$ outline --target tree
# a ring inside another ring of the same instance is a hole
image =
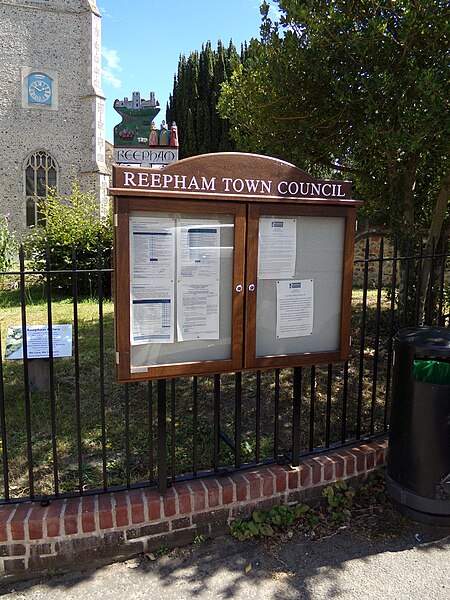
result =
[[[24,243],[25,251],[32,269],[42,272],[47,269],[47,255],[50,261],[51,269],[55,271],[62,270],[65,274],[56,274],[52,276],[52,289],[63,294],[72,294],[72,278],[70,272],[74,267],[87,272],[78,275],[77,291],[81,295],[93,295],[97,289],[98,279],[98,269],[100,259],[102,268],[111,268],[111,256],[113,240],[112,213],[102,216],[100,212],[98,197],[95,190],[81,191],[79,181],[73,176],[71,194],[67,197],[61,197],[50,187],[45,199],[40,200],[39,209],[43,220],[27,234]],[[111,292],[110,272],[103,275],[103,293],[108,296]]]
[[[218,114],[216,106],[220,95],[222,83],[229,79],[234,68],[241,61],[232,41],[227,49],[219,40],[216,51],[212,50],[211,42],[207,42],[202,48],[201,52],[192,52],[188,58],[180,56],[177,73],[174,82],[173,92],[170,97],[166,112],[166,119],[168,123],[175,121],[178,127],[180,140],[180,156],[184,158],[201,153],[224,151],[231,151],[236,149],[235,143],[229,135],[229,123]]]
[[[5,215],[0,213],[0,272],[9,270],[12,267],[18,248],[14,232],[10,230],[9,223],[9,214]],[[1,274],[0,279],[1,281]]]
[[[349,176],[354,182],[355,195],[366,201],[363,212],[373,223],[387,225],[393,233],[407,239],[418,237],[430,240],[439,238],[445,219],[448,215],[450,170],[448,160],[450,135],[448,59],[449,37],[448,3],[441,0],[275,0],[282,12],[279,23],[270,21],[268,3],[261,6],[262,18],[261,41],[252,40],[248,48],[249,60],[237,68],[229,81],[223,85],[218,111],[232,124],[231,133],[241,150],[272,154],[311,170],[320,169]]]

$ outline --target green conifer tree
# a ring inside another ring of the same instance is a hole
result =
[[[185,158],[196,154],[221,151],[232,151],[236,149],[235,142],[230,138],[228,120],[221,118],[216,107],[220,95],[222,83],[229,80],[234,69],[240,64],[241,58],[231,40],[227,49],[219,40],[216,52],[212,48],[211,42],[207,41],[202,47],[200,54],[196,51],[191,53],[188,57],[180,56],[177,73],[174,77],[173,92],[170,96],[166,109],[166,119],[169,125],[175,120],[178,127],[180,143],[180,158]]]

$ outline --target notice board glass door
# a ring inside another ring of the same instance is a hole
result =
[[[150,211],[148,203],[131,198],[118,209],[118,218],[123,221],[119,231],[122,236],[120,247],[129,249],[122,255],[118,255],[116,290],[126,285],[130,294],[116,293],[116,301],[120,302],[118,324],[116,332],[119,351],[117,370],[120,380],[136,380],[148,378],[150,371],[153,377],[171,377],[197,373],[228,371],[242,368],[245,232],[245,206],[231,203],[207,203],[152,202]]]
[[[269,366],[286,366],[298,364],[326,363],[344,359],[348,350],[351,288],[351,269],[346,268],[353,255],[351,241],[355,224],[353,212],[343,207],[260,205],[249,206],[247,261],[246,300],[246,341],[245,368],[261,368]],[[343,275],[350,272],[350,278]]]

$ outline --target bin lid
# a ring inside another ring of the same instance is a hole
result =
[[[405,344],[413,346],[417,349],[431,354],[436,351],[439,355],[447,355],[450,359],[450,328],[433,326],[417,326],[415,327],[410,327],[399,330],[395,336],[398,341]]]

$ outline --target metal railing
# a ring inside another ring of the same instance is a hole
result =
[[[363,270],[363,286],[353,288],[350,358],[346,363],[177,379],[133,384],[117,384],[114,379],[114,332],[113,303],[105,290],[105,278],[111,277],[111,269],[102,269],[100,252],[98,269],[79,270],[75,251],[71,269],[63,271],[52,270],[49,257],[45,271],[27,271],[22,254],[18,271],[0,274],[0,340],[2,349],[0,363],[0,503],[97,493],[117,489],[157,485],[162,493],[172,481],[230,472],[272,462],[299,463],[300,457],[383,435],[388,431],[394,335],[401,327],[419,324],[449,325],[450,286],[445,282],[450,270],[449,241],[428,256],[401,253],[395,244],[386,257],[382,241],[377,257],[370,257],[368,240],[364,259],[357,261]],[[46,324],[49,332],[49,358],[28,359],[25,338],[23,342],[24,360],[4,359],[7,327],[20,326],[23,330],[30,324]],[[73,332],[73,353],[69,358],[52,357],[52,324],[71,323]],[[57,297],[51,290],[57,277],[71,280],[71,297]],[[424,298],[419,284],[427,260],[434,279]],[[97,283],[92,300],[78,295],[86,276]],[[385,270],[388,266],[391,276],[387,286]],[[44,371],[43,384],[35,374]]]

